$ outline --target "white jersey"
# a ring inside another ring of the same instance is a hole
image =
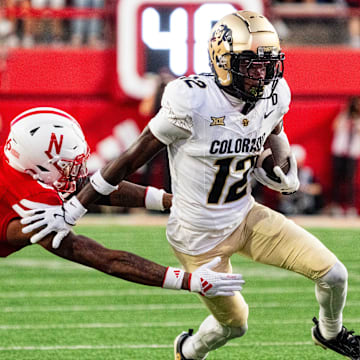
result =
[[[280,80],[275,90],[275,95],[270,99],[258,101],[253,109],[246,116],[239,112],[238,107],[232,105],[228,98],[216,84],[213,76],[201,75],[197,76],[182,77],[169,83],[164,92],[161,111],[149,122],[149,127],[154,136],[168,147],[172,189],[174,197],[167,228],[168,241],[178,250],[188,254],[195,255],[206,252],[225,239],[244,219],[254,202],[251,192],[250,177],[257,158],[267,137],[279,123],[288,109],[290,101],[290,91],[285,79]],[[266,96],[271,89],[265,89]]]

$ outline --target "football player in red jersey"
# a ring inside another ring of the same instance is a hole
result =
[[[54,108],[33,108],[19,115],[11,123],[11,129],[0,159],[0,256],[5,257],[31,244],[31,233],[23,234],[19,216],[26,217],[31,210],[26,210],[26,205],[37,205],[42,208],[73,207],[73,197],[65,202],[60,194],[70,194],[75,191],[77,182],[87,176],[86,161],[89,155],[89,148],[79,124],[70,114]],[[124,251],[107,249],[95,241],[87,237],[69,232],[59,248],[55,232],[38,242],[41,246],[60,257],[91,267],[108,274],[130,281],[148,285],[174,289],[185,289],[211,297],[217,295],[232,296],[235,291],[239,291],[244,282],[240,274],[233,275],[213,272],[211,269],[221,260],[217,258],[191,274],[179,269],[162,266],[133,254]],[[154,188],[150,189],[130,183],[126,183],[109,197],[105,195],[99,203],[127,206],[141,206],[145,203],[148,208],[158,209],[171,204],[171,195],[163,197],[163,192]],[[44,211],[38,210],[36,214],[40,217]],[[21,199],[26,199],[19,205]],[[54,214],[55,218],[60,215]]]

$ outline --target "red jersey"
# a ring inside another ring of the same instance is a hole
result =
[[[12,209],[12,205],[18,203],[23,199],[27,199],[31,201],[45,203],[51,205],[58,205],[62,203],[62,201],[55,189],[35,180],[29,175],[18,171],[12,168],[6,161],[2,147],[0,150],[1,155],[0,156],[0,257],[5,257],[16,251],[20,250],[20,248],[9,245],[6,238],[7,228],[10,221],[15,218],[19,218],[19,215]]]

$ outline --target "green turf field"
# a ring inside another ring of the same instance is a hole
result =
[[[173,359],[173,339],[182,331],[192,327],[196,330],[201,321],[207,316],[207,312],[194,294],[141,286],[107,276],[90,269],[68,262],[50,254],[36,244],[5,259],[0,259],[0,359],[9,360],[17,359],[112,360],[128,360],[147,359],[158,360]],[[293,273],[267,266],[260,265],[240,257],[233,257],[234,270],[243,274],[246,281],[243,293],[250,307],[249,330],[244,338],[232,341],[226,346],[212,353],[208,360],[269,359],[273,360],[338,359],[342,357],[313,345],[310,334],[311,318],[318,313],[312,282]],[[76,231],[94,238],[109,247],[131,251],[166,265],[179,266],[165,239],[164,227],[77,226]],[[347,305],[344,314],[345,325],[360,331],[360,263],[359,259],[360,239],[360,230],[349,230],[309,229],[317,236],[345,263],[349,272],[349,291]]]

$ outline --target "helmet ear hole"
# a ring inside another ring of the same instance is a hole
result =
[[[45,172],[49,172],[49,170],[44,167],[40,165],[36,165],[36,166],[40,171]]]

